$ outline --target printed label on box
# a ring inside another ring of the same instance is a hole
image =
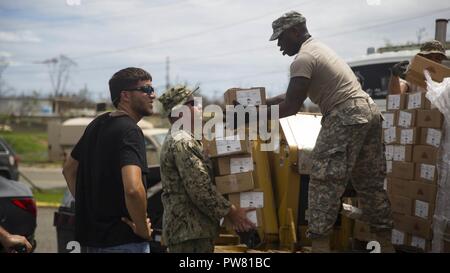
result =
[[[392,127],[384,131],[385,142],[387,143],[391,143],[396,141],[396,127]]]
[[[428,218],[429,204],[429,203],[423,201],[417,200],[415,200],[415,215],[419,217],[427,219]]]
[[[410,94],[408,96],[408,104],[407,108],[410,109],[414,109],[421,108],[422,103],[421,99],[422,97],[422,93],[418,92],[420,93],[416,93]]]
[[[412,236],[411,242],[411,246],[423,249],[424,251],[425,249],[426,242],[424,238],[421,238],[416,236]]]
[[[387,129],[392,127],[395,126],[394,123],[394,113],[383,113],[384,119],[382,123],[382,128]]]
[[[260,105],[261,105],[261,93],[259,89],[252,89],[248,90],[240,90],[236,91],[236,99],[238,103],[244,106],[253,105],[253,106]]]
[[[412,121],[412,114],[408,112],[402,111],[400,111],[399,114],[399,118],[398,125],[404,127],[411,127]]]
[[[442,132],[439,130],[438,130],[430,128],[427,131],[426,143],[428,144],[436,147],[439,148],[441,142]]]
[[[252,157],[247,157],[245,158],[231,158],[230,161],[230,170],[231,174],[247,172],[253,171],[253,162]]]
[[[385,154],[386,160],[393,160],[394,154],[394,145],[386,145],[385,148]]]
[[[247,212],[247,218],[253,223],[257,226],[258,224],[257,219],[257,215],[256,210],[254,211]]]
[[[414,134],[413,133],[413,129],[403,129],[402,131],[401,129],[401,134],[400,143],[403,144],[413,144],[413,138]]]
[[[231,136],[224,138],[220,139],[216,139],[216,144],[217,154],[219,155],[227,153],[241,151],[241,146],[239,138],[236,136]]]
[[[435,170],[435,166],[434,165],[422,164],[420,166],[420,177],[428,180],[433,181],[434,179]]]
[[[388,173],[392,173],[392,161],[386,161],[386,172]]]
[[[393,160],[400,161],[404,161],[405,159],[405,147],[406,146],[396,145],[394,147],[394,153]]]
[[[397,245],[401,245],[405,244],[405,233],[395,229],[392,229],[392,235],[391,240],[392,244]]]
[[[251,207],[258,208],[263,208],[264,206],[264,196],[263,192],[244,192],[240,193],[240,207],[245,208]]]
[[[389,95],[388,98],[388,109],[396,110],[400,108],[400,95]]]

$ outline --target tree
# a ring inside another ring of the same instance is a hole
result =
[[[13,89],[6,84],[6,83],[3,79],[3,74],[9,65],[9,61],[5,58],[7,57],[0,57],[0,97],[3,97],[9,94],[12,90]]]
[[[60,55],[56,57],[39,62],[48,66],[50,79],[51,81],[53,92],[54,97],[60,96],[65,90],[66,85],[70,77],[70,70],[72,67],[77,65],[75,61],[64,55]]]

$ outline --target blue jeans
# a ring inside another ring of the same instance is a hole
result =
[[[101,248],[93,247],[87,247],[86,250],[87,253],[150,253],[150,246],[148,242],[145,242],[141,243],[132,243],[126,244],[110,247]]]

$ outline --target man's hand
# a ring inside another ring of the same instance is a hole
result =
[[[130,220],[124,217],[122,217],[122,221],[129,225],[131,229],[132,229],[134,233],[142,238],[147,240],[151,240],[151,235],[153,231],[153,229],[151,229],[151,223],[149,218],[147,218],[145,226],[141,227],[135,226],[137,225]]]
[[[393,76],[402,77],[403,77],[407,69],[408,64],[409,66],[409,61],[403,61],[394,65],[391,69],[391,73]]]
[[[21,252],[17,250],[22,247],[25,247],[26,252],[31,252],[32,248],[32,246],[24,236],[16,235],[11,235],[11,234],[6,237],[2,243],[7,252],[12,253]]]
[[[247,218],[247,214],[248,212],[256,210],[256,208],[237,208],[233,205],[232,205],[229,213],[227,216],[230,220],[233,227],[236,231],[241,232],[248,231],[257,227]]]

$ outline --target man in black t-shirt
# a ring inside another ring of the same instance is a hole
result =
[[[153,111],[154,90],[151,85],[152,81],[150,74],[140,68],[126,68],[115,73],[109,82],[110,92],[112,101],[117,111],[103,114],[94,119],[88,126],[83,135],[64,164],[63,173],[70,191],[75,198],[76,221],[75,228],[75,239],[90,252],[150,252],[148,243],[152,231],[150,221],[147,217],[147,204],[145,184],[145,176],[148,171],[147,166],[145,146],[143,133],[137,124],[142,117],[151,115]]]

